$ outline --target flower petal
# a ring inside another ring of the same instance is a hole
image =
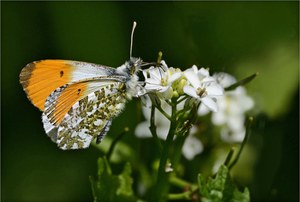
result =
[[[233,84],[236,83],[236,79],[231,75],[227,73],[221,72],[219,73],[217,73],[212,76],[215,78],[216,78],[217,82],[223,87],[225,88],[228,87]]]
[[[206,77],[202,79],[202,82],[205,83],[212,83],[212,82],[216,83],[216,82],[215,78],[208,76],[210,77]]]
[[[151,133],[149,129],[149,122],[145,121],[143,122],[138,124],[136,128],[135,129],[135,135],[138,137],[143,138],[147,138],[152,137]]]
[[[198,154],[200,154],[203,150],[203,145],[200,140],[199,141],[196,137],[189,135],[186,139],[183,146],[182,151],[182,152],[186,159],[191,160]]]
[[[160,86],[160,88],[159,92],[163,93],[164,92],[170,89],[171,91],[172,89],[172,88],[168,86]]]
[[[223,95],[224,91],[224,90],[220,85],[216,84],[215,85],[211,85],[206,87],[206,92],[207,90],[208,95],[213,96],[219,96]]]
[[[209,113],[210,111],[211,110],[207,107],[202,103],[201,103],[199,107],[197,112],[199,116],[203,116]]]
[[[148,77],[148,73],[149,73],[148,69],[144,70],[142,72],[145,79],[145,81]],[[151,67],[150,66],[150,68],[151,68]]]
[[[146,84],[146,86],[144,88],[148,91],[157,91],[161,90],[161,86],[156,84]]]
[[[162,91],[163,90],[159,91],[161,93],[160,96],[161,97],[165,100],[171,99],[173,95],[173,89],[170,87],[166,87],[166,90]]]
[[[206,69],[202,67],[202,68],[199,69],[198,74],[199,76],[204,77],[209,77],[209,71]]]
[[[207,106],[208,108],[214,112],[217,112],[218,111],[218,107],[215,101],[211,98],[207,96],[203,98],[201,98],[201,102]]]
[[[226,123],[226,119],[227,119],[225,112],[224,114],[223,111],[219,111],[217,112],[212,114],[212,123],[219,126]]]
[[[146,79],[145,83],[151,84],[155,84],[159,85],[160,84],[160,80],[151,78],[147,78],[149,79]]]
[[[190,96],[197,98],[199,97],[196,92],[196,90],[192,87],[187,85],[183,87],[183,89],[184,93],[185,93]]]
[[[169,70],[168,69],[168,66],[164,60],[161,60],[160,65],[161,63],[161,68],[165,71]]]
[[[174,72],[176,73],[172,74],[168,80],[168,83],[171,84],[182,76],[182,72]]]
[[[184,73],[184,74],[187,79],[191,84],[195,89],[196,87],[196,89],[200,87],[200,81],[197,74],[195,74],[192,70],[188,69],[190,70],[186,70]]]
[[[191,69],[196,75],[198,72],[198,67],[195,65],[194,64],[191,68]]]
[[[242,142],[245,136],[245,129],[238,131],[230,131],[228,128],[224,127],[223,127],[221,131],[221,135],[220,135],[222,140],[226,142],[231,142],[229,143],[236,142]]]
[[[160,68],[154,68],[149,71],[150,73],[150,78],[152,78],[158,81],[160,82],[158,83],[160,83],[162,76],[162,71],[161,73]]]

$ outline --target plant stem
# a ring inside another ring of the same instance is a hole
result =
[[[192,185],[192,184],[179,178],[174,175],[175,176],[170,177],[170,183],[172,183],[172,184],[177,186],[181,188],[191,187]]]
[[[171,177],[170,178],[170,183],[179,187],[186,191],[182,193],[174,194],[169,194],[168,197],[169,200],[183,200],[181,199],[190,200],[192,197],[193,193],[197,192],[198,188],[199,189],[197,185],[193,184],[190,183],[183,180],[179,178],[178,179],[175,175]]]
[[[165,201],[167,198],[167,193],[169,188],[169,184],[168,175],[165,171],[166,165],[169,155],[170,147],[172,144],[174,137],[176,129],[176,105],[172,105],[172,109],[171,120],[170,128],[168,133],[166,141],[164,142],[163,149],[161,155],[159,169],[158,168],[157,182],[155,188],[156,193],[154,195],[154,201]]]
[[[188,96],[184,95],[184,96],[180,98],[182,99],[177,99],[179,100],[175,103],[178,104],[185,100]]]
[[[178,133],[177,131],[176,138],[174,141],[174,148],[176,148],[176,149],[172,155],[171,159],[172,165],[173,167],[177,167],[178,164],[180,160],[182,153],[182,148],[184,144],[186,137],[187,139],[187,134],[178,134]]]
[[[149,128],[153,137],[155,140],[159,148],[161,154],[162,149],[162,146],[157,134],[156,130],[155,121],[155,107],[153,104],[151,107],[151,111],[150,126]]]
[[[234,147],[232,147],[229,152],[223,164],[226,166],[228,166],[234,153]]]
[[[115,147],[115,146],[117,143],[124,135],[125,134],[129,131],[129,128],[127,127],[125,127],[123,131],[124,132],[122,132],[115,138],[111,144],[111,145],[108,152],[107,151],[107,155],[106,155],[108,160],[109,160]]]
[[[177,194],[168,194],[168,199],[171,200],[187,200],[191,199],[190,194],[191,194],[189,190],[188,192],[185,192]]]
[[[250,134],[251,130],[251,126],[253,121],[253,117],[249,117],[246,124],[246,131],[245,136],[242,143],[237,155],[233,161],[228,167],[229,170],[231,170],[236,163],[237,163],[239,158],[246,143]]]
[[[158,107],[157,108],[167,119],[171,121],[171,118],[162,108]]]

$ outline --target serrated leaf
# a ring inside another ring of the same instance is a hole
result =
[[[126,163],[126,164],[123,171],[121,175],[118,176],[118,177],[120,184],[119,188],[117,190],[117,194],[120,195],[133,196],[134,194],[132,189],[132,185],[133,181],[130,175],[131,173],[131,167],[129,163]]]
[[[200,174],[199,173],[198,179],[199,189],[200,193],[201,201],[206,202],[246,202],[250,201],[250,196],[248,188],[245,188],[243,192],[240,192],[237,187],[233,182],[230,177],[229,171],[227,167],[223,165],[222,164],[218,171],[215,178],[210,178],[207,180]]]
[[[112,201],[137,201],[137,200],[132,189],[132,185],[133,181],[131,177],[131,167],[129,163],[126,164],[124,168],[122,173],[118,175],[113,175],[110,167],[108,162],[106,158],[98,158],[98,175],[97,179],[90,178],[93,193],[94,201],[103,201],[107,202]]]

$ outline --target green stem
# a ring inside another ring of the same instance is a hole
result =
[[[170,179],[170,183],[178,187],[182,188],[191,187],[192,185],[192,184],[175,176],[171,176]]]
[[[185,95],[180,99],[177,99],[179,100],[175,103],[178,104],[185,100],[185,99],[189,96]]]
[[[189,192],[185,192],[177,194],[168,194],[168,199],[171,200],[189,200],[191,199],[190,194],[192,194],[188,191]]]
[[[232,147],[229,152],[224,162],[224,165],[227,166],[228,166],[234,153],[234,147]]]
[[[172,106],[172,102],[169,100],[165,100],[168,105]]]
[[[198,186],[194,184],[192,184],[183,180],[179,178],[178,179],[175,175],[170,177],[170,183],[183,189],[183,190],[187,190],[185,192],[176,194],[169,194],[168,197],[169,200],[183,200],[181,199],[189,200],[191,199],[193,194],[197,192],[198,188]]]
[[[186,138],[187,138],[187,134],[186,133],[182,134],[180,134],[180,133],[176,135],[176,139],[174,141],[174,148],[176,148],[173,153],[171,159],[172,165],[173,167],[177,167],[178,164],[180,160],[182,153],[182,148]]]
[[[167,119],[171,121],[171,119],[170,115],[165,112],[161,107],[157,107],[157,108]]]
[[[164,143],[163,149],[161,155],[159,169],[158,168],[157,182],[155,188],[156,193],[154,195],[154,201],[165,201],[167,197],[167,193],[169,188],[168,174],[165,171],[166,165],[169,155],[170,148],[172,144],[174,137],[176,129],[176,105],[172,105],[171,123],[169,131],[167,137],[166,141]]]
[[[179,117],[179,115],[180,115],[185,112],[186,112],[186,109],[182,109],[177,112],[177,117]]]
[[[125,127],[123,131],[124,132],[122,132],[115,138],[111,144],[111,145],[107,154],[107,156],[106,154],[108,160],[109,160],[115,147],[115,146],[120,139],[129,131],[129,128],[127,127]]]
[[[160,154],[162,150],[162,146],[157,134],[156,130],[155,121],[155,107],[153,104],[151,107],[151,111],[150,126],[149,128],[153,137],[155,140],[159,148]]]
[[[245,136],[242,143],[237,155],[233,161],[228,167],[228,168],[230,171],[233,167],[238,161],[244,147],[247,141],[251,131],[250,128],[251,130],[251,126],[253,121],[253,117],[249,117],[247,121],[246,131]]]
[[[177,136],[177,137],[174,142],[174,144],[176,149],[173,154],[171,160],[173,164],[174,167],[176,167],[180,160],[182,151],[182,148],[186,139],[189,134],[190,128],[191,128],[193,123],[195,123],[197,116],[197,108],[199,107],[199,103],[195,104],[197,105],[192,106],[192,108],[190,112],[188,113],[188,117],[184,118],[184,120],[181,120],[181,118],[177,112],[176,117],[179,117],[177,122],[178,123],[176,124],[181,126],[181,129],[177,131],[176,130]]]

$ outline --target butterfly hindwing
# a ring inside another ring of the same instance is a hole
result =
[[[58,127],[61,122],[65,116],[74,104],[88,96],[90,94],[102,88],[112,85],[117,82],[122,82],[122,77],[113,77],[107,78],[100,77],[94,80],[86,81],[70,84],[66,84],[58,88],[49,95],[45,103],[45,110],[42,116],[44,127],[47,134],[52,140],[52,141],[56,142],[57,138],[57,133]]]
[[[56,141],[59,147],[63,149],[75,149],[88,147],[91,141],[99,135],[104,136],[110,125],[111,119],[117,116],[121,112],[125,105],[126,99],[126,91],[124,82],[118,81],[94,81],[88,82],[89,86],[87,91],[83,93],[81,98],[73,104],[64,116],[59,122],[54,118],[55,104],[51,104],[47,105],[47,101],[52,99],[59,100],[54,93],[50,94],[54,97],[49,96],[46,102],[45,107],[45,111],[43,114],[43,119],[45,130],[52,140]],[[65,87],[65,89],[61,90],[61,94],[71,87]],[[47,131],[47,127],[51,129]]]
[[[43,60],[30,63],[23,68],[20,74],[20,81],[30,101],[37,107],[42,111],[44,111],[44,105],[47,98],[50,94],[58,88],[66,84],[77,82],[83,80],[87,80],[99,76],[108,77],[114,74],[115,69],[106,66],[76,61],[66,60]]]
[[[72,149],[85,148],[89,146],[91,141],[98,136],[104,135],[108,130],[110,123],[111,119],[115,117],[122,111],[125,106],[126,100],[126,92],[124,88],[124,83],[117,82],[106,86],[95,92],[91,93],[87,96],[73,105],[69,112],[65,116],[58,129],[57,143],[60,148],[65,149]]]

